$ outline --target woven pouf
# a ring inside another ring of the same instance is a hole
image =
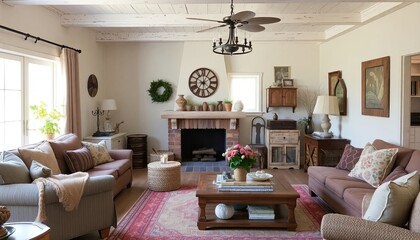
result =
[[[153,162],[148,164],[148,186],[150,190],[157,191],[170,191],[175,190],[180,188],[181,182],[181,164],[176,161],[169,161],[164,164],[160,162]]]

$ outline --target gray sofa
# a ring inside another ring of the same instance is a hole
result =
[[[45,209],[47,217],[45,224],[50,227],[50,239],[69,239],[84,235],[98,230],[101,238],[107,237],[111,226],[116,227],[116,216],[114,202],[114,197],[125,188],[131,186],[132,178],[132,150],[120,149],[122,150],[108,150],[114,161],[96,166],[88,170],[89,178],[86,183],[83,194],[77,209],[69,212],[65,211],[54,190],[50,187],[46,185],[44,197]],[[24,183],[0,185],[0,205],[7,206],[11,212],[11,216],[8,222],[31,222],[36,219],[38,211],[38,203],[39,193],[36,184],[30,183]],[[72,134],[65,134],[51,141],[50,144],[62,173],[71,173],[64,159],[64,152],[67,150],[74,150],[82,147],[82,143],[76,135]],[[19,157],[19,152],[15,150],[11,152]],[[32,145],[24,146],[24,148],[32,148],[37,145]]]

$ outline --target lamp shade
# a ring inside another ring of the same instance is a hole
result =
[[[101,109],[104,110],[117,110],[116,101],[113,99],[104,99],[102,102],[102,104]]]
[[[318,96],[317,99],[314,109],[313,114],[322,114],[335,115],[339,115],[339,111],[338,100],[336,96]]]

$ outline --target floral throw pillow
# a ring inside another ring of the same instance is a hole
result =
[[[397,148],[392,148],[386,149],[376,150],[374,146],[369,143],[365,147],[362,152],[359,160],[351,171],[348,175],[351,177],[357,178],[365,181],[374,187],[377,188],[385,177],[388,175],[391,170],[394,163],[395,157],[398,150]]]
[[[346,144],[346,145],[340,160],[336,167],[337,169],[341,169],[351,171],[354,167],[356,163],[357,163],[360,157],[363,150],[362,148],[356,148],[349,144]]]
[[[98,165],[108,162],[114,161],[113,160],[109,154],[106,146],[106,142],[105,141],[101,141],[98,143],[84,142],[83,140],[82,144],[88,148],[90,153],[91,153],[94,163],[95,166]]]

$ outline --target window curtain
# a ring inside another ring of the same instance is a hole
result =
[[[79,53],[71,49],[63,48],[60,56],[61,60],[63,75],[65,79],[67,84],[67,88],[66,113],[67,118],[65,130],[66,133],[72,133],[76,134],[80,139],[81,135],[81,118],[80,95],[79,72]]]

